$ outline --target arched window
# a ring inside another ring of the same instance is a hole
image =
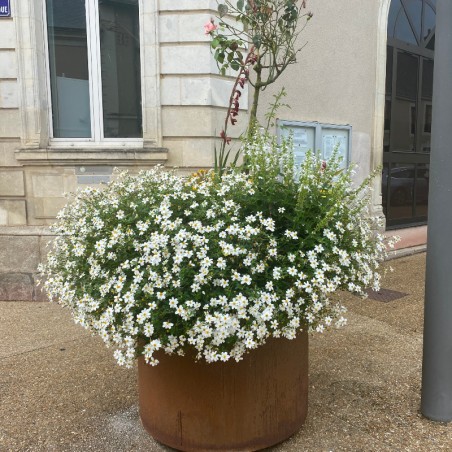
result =
[[[433,58],[435,39],[436,0],[392,0],[388,18],[386,88],[383,175],[382,181],[383,207],[388,227],[402,226],[426,222],[427,216],[432,100],[433,78]]]

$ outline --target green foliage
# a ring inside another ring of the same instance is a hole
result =
[[[384,236],[375,232],[375,223],[367,213],[370,180],[356,190],[351,183],[352,169],[342,170],[340,160],[334,155],[327,164],[311,153],[300,166],[295,165],[291,140],[278,144],[275,136],[255,129],[242,145],[247,165],[232,169],[221,175],[213,171],[200,171],[187,179],[158,167],[133,177],[125,173],[102,189],[90,188],[78,192],[71,203],[64,208],[53,227],[56,237],[46,265],[41,267],[48,296],[72,310],[75,321],[101,336],[106,343],[117,347],[114,354],[119,364],[132,365],[134,357],[144,355],[146,361],[154,365],[158,363],[155,353],[161,349],[168,353],[184,354],[188,348],[195,348],[198,357],[211,362],[233,359],[240,360],[247,351],[262,344],[270,337],[294,338],[300,330],[322,331],[331,325],[344,325],[343,308],[333,294],[339,289],[363,295],[366,287],[379,288],[378,264],[386,255]]]
[[[224,125],[221,135],[222,140],[219,151],[215,147],[215,168],[223,173],[228,163],[229,152],[226,148],[231,140],[227,135],[228,123],[235,124],[239,109],[240,88],[247,82],[254,88],[253,98],[249,116],[247,132],[250,136],[257,125],[257,114],[260,92],[276,81],[290,64],[295,64],[298,52],[303,48],[298,46],[297,39],[313,14],[305,11],[305,1],[287,0],[262,0],[234,1],[226,0],[218,5],[218,15],[219,25],[217,26],[213,19],[206,25],[206,31],[212,38],[211,45],[220,73],[225,76],[228,69],[238,72],[231,94]],[[285,93],[281,92],[278,96],[272,109],[267,116],[267,129],[273,124],[277,108],[285,105],[280,102]]]
[[[266,130],[269,131],[270,127],[274,127],[276,123],[276,116],[279,109],[283,107],[288,108],[292,108],[287,104],[282,102],[282,99],[288,94],[283,86],[277,94],[273,95],[274,100],[272,104],[270,104],[269,109],[265,115],[266,121],[267,119]]]
[[[233,1],[228,0],[218,5],[219,28],[211,31],[214,55],[221,73],[224,74],[229,67],[236,71],[245,66],[245,61],[243,53],[244,49],[251,53],[255,53],[256,58],[252,66],[256,77],[250,77],[250,83],[256,90],[262,90],[278,78],[288,65],[295,63],[297,54],[303,47],[297,47],[297,40],[307,21],[311,18],[312,14],[305,11],[305,1],[299,2],[295,0],[275,0]]]

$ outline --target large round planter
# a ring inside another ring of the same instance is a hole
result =
[[[183,451],[251,451],[265,448],[287,439],[301,427],[307,415],[308,389],[308,337],[306,333],[300,333],[295,340],[271,339],[263,346],[251,352],[238,363],[234,361],[210,364],[195,361],[193,356],[170,356],[163,354],[157,355],[160,362],[155,368],[147,365],[142,357],[138,361],[140,417],[145,428],[154,438],[164,444]]]

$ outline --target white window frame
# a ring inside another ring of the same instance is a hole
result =
[[[102,89],[100,43],[99,16],[98,0],[85,0],[87,35],[88,68],[91,130],[91,138],[55,138],[53,134],[53,119],[52,102],[49,49],[46,5],[48,0],[42,1],[43,11],[44,40],[45,48],[45,65],[47,77],[46,89],[48,98],[49,136],[49,148],[56,148],[67,147],[72,148],[76,147],[93,148],[118,147],[122,148],[127,147],[134,148],[143,146],[144,138],[104,138],[104,131],[102,101]],[[143,60],[143,36],[141,14],[142,1],[138,1],[140,42],[140,54],[141,100],[142,110],[144,105]],[[144,120],[144,111],[142,111],[142,122]],[[144,123],[141,128],[144,132]]]

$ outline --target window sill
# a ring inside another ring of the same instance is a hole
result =
[[[115,147],[90,149],[84,148],[73,149],[51,147],[46,149],[21,149],[15,152],[16,160],[24,166],[65,165],[85,163],[86,164],[109,164],[130,166],[147,165],[164,164],[167,160],[168,149],[158,147],[145,149],[141,148],[113,148]]]

